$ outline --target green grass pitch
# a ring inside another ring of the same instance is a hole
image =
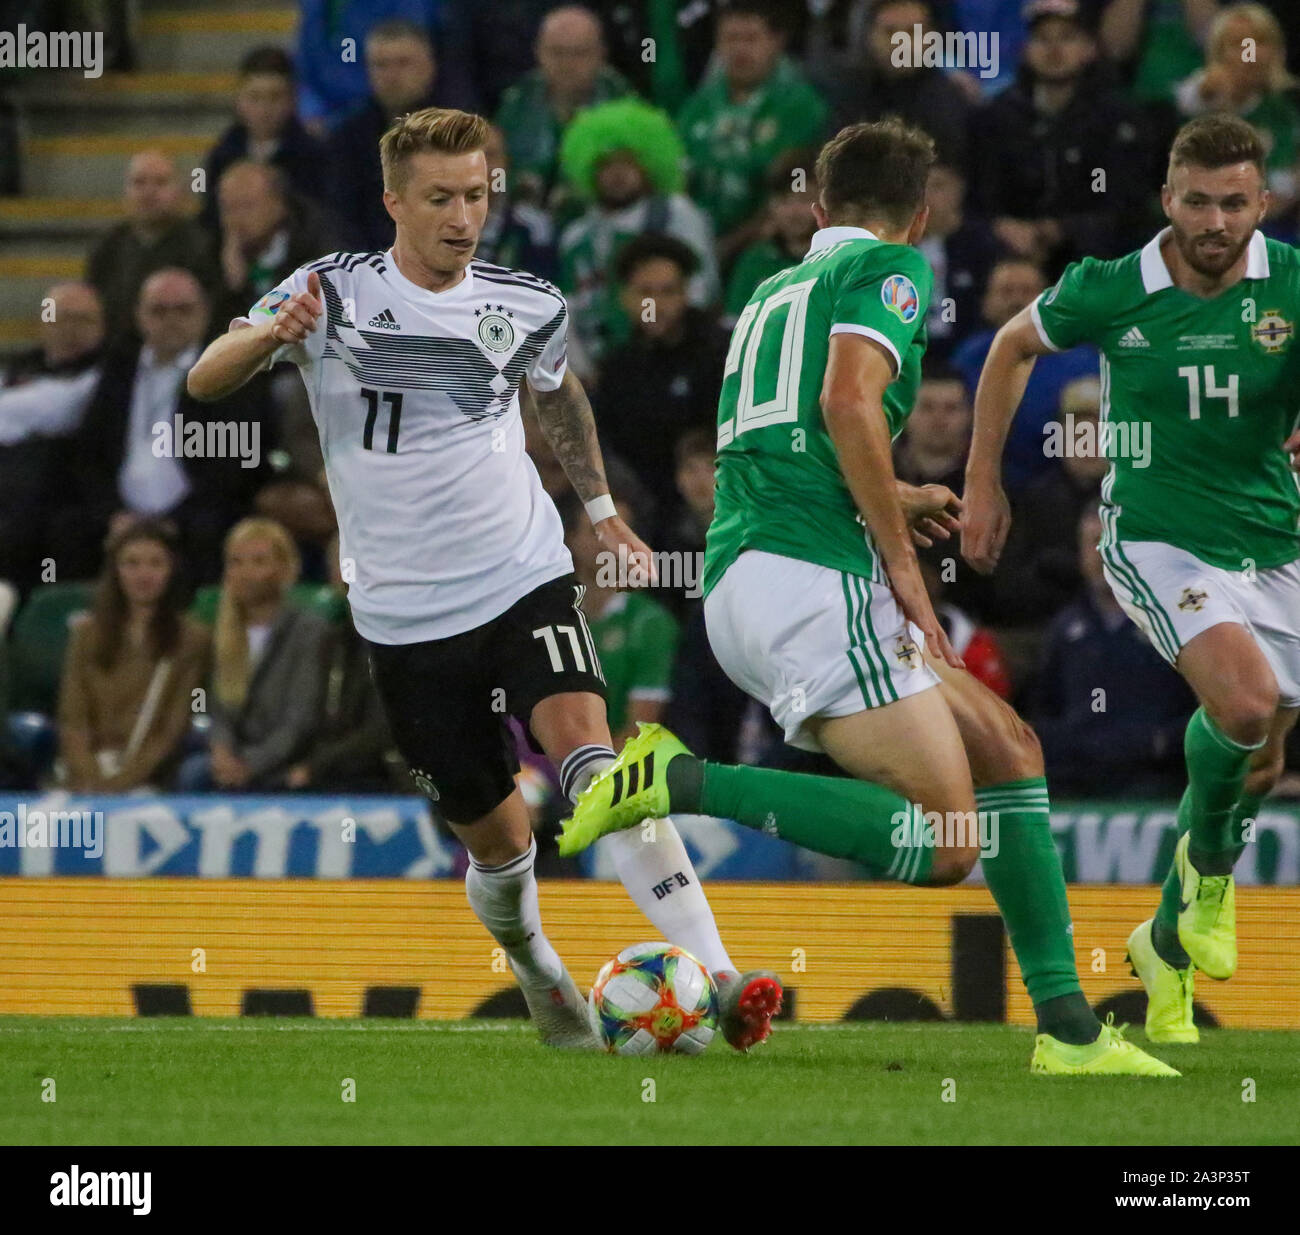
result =
[[[1166,1047],[1156,1052],[1184,1072],[1183,1079],[1055,1079],[1029,1075],[1030,1032],[1002,1026],[780,1025],[769,1043],[743,1058],[717,1040],[704,1056],[633,1059],[545,1051],[524,1022],[421,1022],[378,1020],[57,1019],[0,1017],[0,1143],[7,1145],[250,1144],[1227,1144],[1293,1144],[1300,1141],[1300,1032],[1209,1031],[1197,1047]],[[355,1102],[342,1100],[347,1079],[355,1082]],[[1128,1035],[1145,1045],[1136,1026]]]

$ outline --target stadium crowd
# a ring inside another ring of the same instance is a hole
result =
[[[1267,135],[1274,205],[1265,230],[1294,244],[1300,215],[1300,87],[1288,71],[1300,49],[1300,5],[1180,0],[671,0],[577,5],[541,0],[302,0],[297,46],[258,48],[240,63],[230,125],[205,158],[205,193],[191,193],[191,170],[143,144],[126,169],[123,218],[88,253],[83,280],[56,285],[38,349],[12,359],[0,388],[0,561],[13,669],[0,775],[12,787],[59,783],[79,791],[405,788],[346,605],[321,454],[299,376],[286,364],[215,405],[190,400],[183,378],[204,344],[302,263],[332,251],[386,249],[394,233],[383,207],[377,140],[394,115],[434,104],[479,111],[493,119],[491,208],[477,256],[553,279],[571,303],[570,362],[589,390],[620,510],[670,566],[656,589],[625,588],[598,568],[594,534],[535,423],[526,423],[529,452],[562,514],[608,684],[616,741],[641,720],[665,719],[701,757],[810,767],[713,662],[694,585],[712,511],[715,417],[730,327],[759,281],[802,259],[812,234],[816,149],[843,124],[899,113],[936,138],[925,255],[935,272],[926,375],[895,461],[901,479],[961,489],[976,385],[994,333],[1079,257],[1130,252],[1159,230],[1163,154],[1180,120],[1211,107],[1237,111]],[[1097,354],[1083,347],[1038,361],[1009,441],[1005,471],[1016,523],[997,574],[976,576],[950,541],[922,553],[945,624],[972,671],[1023,709],[1040,734],[1056,796],[1176,796],[1185,781],[1180,737],[1196,701],[1109,596],[1096,550],[1102,458],[1046,448],[1058,423],[1078,443],[1102,413]],[[893,36],[915,29],[996,32],[1000,57],[980,71],[900,61]],[[154,424],[241,427],[226,452],[158,457]],[[42,693],[33,665],[51,645],[60,650]],[[117,68],[131,69],[129,38],[114,41]],[[1300,749],[1283,788],[1300,793]],[[361,51],[353,62],[338,54],[348,37]]]

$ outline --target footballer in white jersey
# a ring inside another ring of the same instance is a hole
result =
[[[520,398],[525,396],[605,548],[650,572],[652,555],[614,511],[588,399],[566,364],[568,308],[557,288],[533,275],[472,259],[488,212],[487,122],[453,110],[428,109],[399,118],[381,140],[386,208],[396,224],[396,242],[388,252],[336,253],[297,270],[208,347],[187,378],[194,398],[218,399],[279,359],[296,363],[307,387],[340,528],[340,564],[356,629],[368,644],[374,677],[393,735],[419,789],[432,800],[471,853],[467,892],[475,913],[504,949],[546,1043],[583,1048],[598,1044],[581,996],[541,929],[532,870],[535,850],[527,808],[513,778],[519,767],[506,717],[515,716],[558,768],[563,792],[572,800],[614,759],[605,710],[604,683],[558,516],[525,450]],[[764,1037],[781,998],[775,977],[735,973],[679,835],[661,824],[652,838],[637,837],[610,850],[619,878],[662,935],[698,957],[721,982],[724,1036],[741,1050]],[[671,881],[672,899],[656,892]]]
[[[301,367],[340,524],[340,554],[357,631],[372,642],[397,645],[444,638],[484,625],[538,586],[573,570],[555,507],[544,492],[524,445],[518,390],[525,379],[534,391],[557,391],[565,377],[568,316],[564,299],[550,283],[529,274],[471,260],[461,281],[443,292],[428,291],[403,276],[389,253],[335,254],[301,268],[260,300],[240,322],[267,320],[317,274],[324,304],[324,327],[273,354]]]

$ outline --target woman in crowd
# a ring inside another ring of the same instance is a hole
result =
[[[269,790],[285,787],[288,771],[310,746],[320,723],[324,701],[329,628],[322,619],[289,604],[289,591],[299,575],[299,556],[293,540],[282,525],[266,518],[247,518],[231,529],[224,546],[225,567],[215,627],[211,701],[212,731],[209,751],[186,759],[178,779],[180,789]]]
[[[194,692],[206,676],[210,642],[206,630],[184,613],[179,594],[175,530],[163,520],[140,519],[123,526],[110,540],[92,614],[73,631],[64,667],[59,710],[60,752],[67,785],[77,792],[123,792],[164,784],[174,770],[193,714]]]
[[[1286,43],[1278,18],[1260,3],[1233,4],[1222,10],[1211,27],[1206,66],[1183,81],[1177,91],[1178,108],[1186,117],[1213,110],[1229,110],[1243,117],[1263,134],[1268,150],[1267,159],[1268,185],[1273,194],[1270,216],[1274,220],[1291,214],[1297,202],[1297,158],[1300,154],[1300,91],[1286,67]]]

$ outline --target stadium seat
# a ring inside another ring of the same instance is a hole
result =
[[[94,585],[85,582],[44,585],[34,589],[14,619],[9,653],[10,707],[14,712],[31,711],[52,715],[56,711],[64,656],[72,622],[90,608]]]

